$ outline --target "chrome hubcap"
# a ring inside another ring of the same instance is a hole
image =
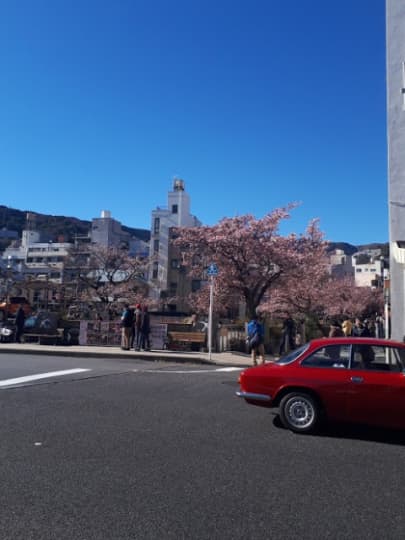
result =
[[[287,403],[286,411],[289,422],[296,428],[304,428],[309,427],[314,420],[315,413],[312,404],[303,397],[295,399],[295,398]]]

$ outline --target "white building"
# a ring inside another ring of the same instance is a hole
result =
[[[335,249],[334,252],[329,254],[330,268],[330,273],[335,277],[340,278],[344,278],[349,277],[353,278],[354,272],[352,261],[352,257],[345,254],[344,250],[340,249]]]
[[[118,221],[111,217],[111,212],[107,210],[102,210],[100,218],[92,218],[91,237],[91,243],[107,247],[127,248],[130,256],[148,257],[149,251],[149,231],[138,229],[139,235],[137,236],[132,235],[127,231],[123,230],[121,222]]]
[[[354,271],[355,285],[359,287],[382,287],[383,276],[384,272],[384,262],[379,259],[371,260],[370,262],[357,264],[355,257],[353,259],[353,265]]]
[[[190,198],[185,189],[185,184],[183,180],[179,179],[175,179],[173,183],[173,190],[168,192],[168,202],[167,207],[158,207],[152,211],[151,237],[150,246],[151,265],[149,279],[152,286],[152,293],[155,299],[161,298],[163,294],[175,296],[178,291],[177,288],[178,281],[174,281],[172,269],[177,271],[179,264],[179,260],[172,258],[172,250],[170,244],[170,230],[174,227],[191,227],[200,226],[201,222],[194,216],[190,212]]]
[[[402,340],[405,334],[405,4],[404,0],[386,0],[386,8],[387,86],[387,119],[388,141],[388,174],[389,226],[390,252],[390,276],[391,332],[391,338]]]
[[[3,260],[11,261],[12,266],[17,269],[23,276],[35,279],[50,279],[55,282],[61,283],[63,279],[63,269],[64,263],[72,244],[67,242],[41,242],[40,232],[31,230],[23,230],[20,245],[7,247],[1,256]]]

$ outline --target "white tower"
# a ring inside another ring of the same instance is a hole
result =
[[[155,292],[155,296],[159,297],[161,292],[168,290],[168,267],[174,262],[170,260],[170,229],[174,227],[191,227],[201,225],[200,221],[190,213],[190,198],[188,194],[185,190],[185,183],[182,179],[176,178],[173,181],[173,186],[172,190],[168,192],[168,203],[166,208],[157,207],[152,213],[150,251],[151,261],[151,267],[149,278]]]

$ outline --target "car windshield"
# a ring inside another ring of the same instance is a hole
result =
[[[302,353],[306,351],[309,346],[309,343],[307,343],[283,356],[280,359],[276,360],[276,363],[281,365],[285,365],[291,363],[297,359]]]

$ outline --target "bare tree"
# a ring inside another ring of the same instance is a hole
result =
[[[95,245],[87,245],[73,248],[70,253],[69,259],[65,267],[65,293],[75,300],[75,304],[80,316],[85,311],[93,312],[95,316],[112,317],[119,310],[123,302],[134,303],[143,302],[147,296],[148,290],[146,279],[148,260],[129,256],[126,250],[114,247],[107,247]]]

